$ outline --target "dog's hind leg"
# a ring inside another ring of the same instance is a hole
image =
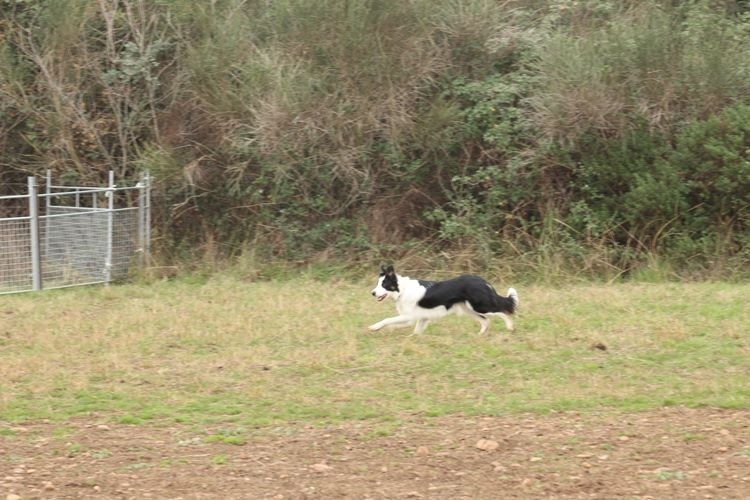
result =
[[[514,331],[514,325],[512,319],[508,314],[504,313],[499,313],[499,315],[503,320],[507,329],[512,332]]]
[[[413,334],[421,334],[426,328],[430,320],[426,319],[420,319],[418,320],[417,320]]]
[[[507,329],[512,332],[514,331],[514,325],[512,317],[508,313],[498,312],[492,312],[494,313],[489,313],[489,315],[494,316],[500,316],[503,320]]]
[[[479,322],[481,326],[479,334],[481,335],[485,334],[488,329],[490,325],[490,321],[487,317],[474,313],[472,316]]]
[[[481,326],[479,334],[482,335],[486,333],[490,325],[490,320],[485,315],[478,313],[469,305],[462,305],[460,306],[463,312],[474,319],[479,322]]]

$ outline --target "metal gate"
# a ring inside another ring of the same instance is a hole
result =
[[[17,216],[0,217],[0,294],[110,282],[127,277],[133,267],[147,262],[150,248],[150,178],[147,172],[135,186],[121,187],[116,186],[113,172],[109,172],[109,181],[106,187],[55,185],[48,171],[44,191],[40,193],[36,177],[28,177],[28,194],[0,196],[0,207]]]

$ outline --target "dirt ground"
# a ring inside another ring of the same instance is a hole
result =
[[[750,411],[674,408],[624,415],[579,415],[575,413],[489,417],[411,418],[399,424],[362,422],[324,428],[300,425],[242,433],[241,439],[228,429],[199,430],[185,426],[112,425],[103,418],[72,421],[64,424],[45,422],[0,427],[0,499],[63,498],[223,498],[305,499],[310,498],[477,498],[481,499],[524,498],[750,498]]]

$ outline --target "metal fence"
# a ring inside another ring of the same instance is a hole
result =
[[[0,208],[14,216],[0,217],[0,294],[110,282],[127,276],[134,265],[143,264],[148,260],[150,243],[150,177],[146,173],[134,187],[116,187],[113,171],[109,175],[108,187],[54,185],[48,171],[44,192],[40,192],[36,177],[28,177],[28,194],[0,196]]]

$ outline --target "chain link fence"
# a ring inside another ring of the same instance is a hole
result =
[[[134,265],[142,264],[148,259],[150,243],[150,177],[146,173],[139,183],[131,187],[119,187],[115,185],[113,173],[110,172],[108,187],[95,187],[54,185],[48,172],[44,193],[38,191],[36,178],[28,177],[28,194],[0,196],[0,294],[110,282],[127,277]]]

